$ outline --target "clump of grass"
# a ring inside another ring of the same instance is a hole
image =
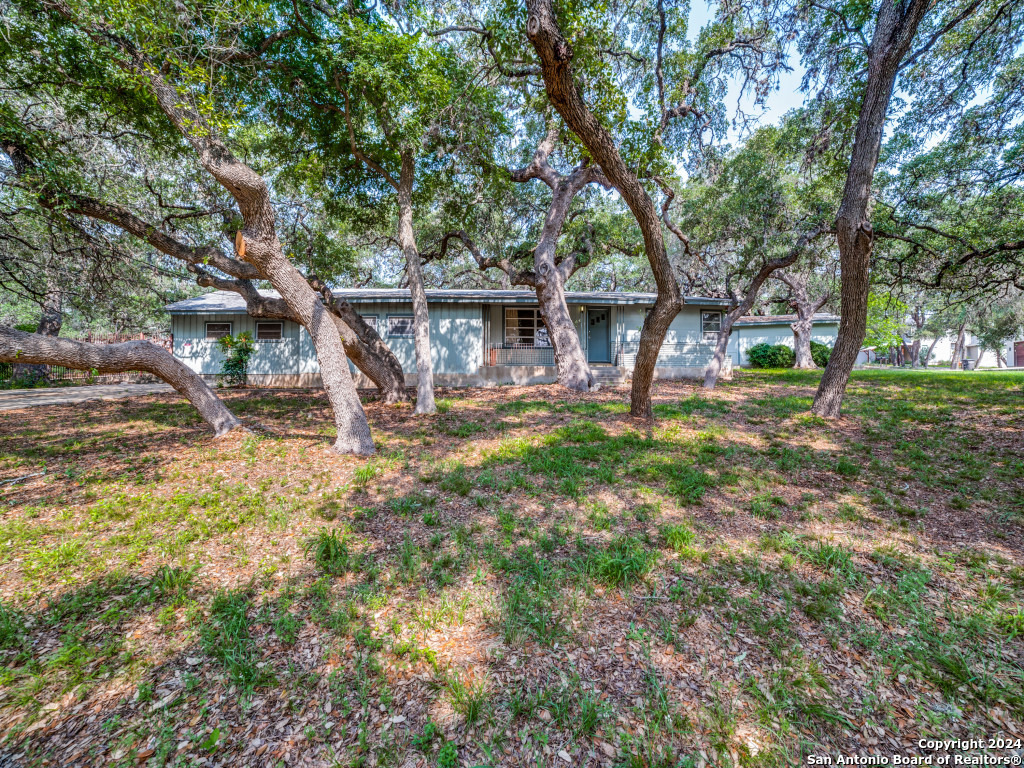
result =
[[[348,546],[348,537],[335,530],[321,529],[306,544],[304,549],[306,556],[312,559],[321,570],[330,575],[337,576],[344,574],[350,567],[352,556]]]
[[[0,650],[16,650],[24,647],[27,635],[27,628],[23,614],[19,611],[6,605],[0,600]]]
[[[179,599],[186,596],[194,581],[196,568],[188,569],[163,565],[156,570],[150,580],[150,589],[154,597],[158,599]]]
[[[861,467],[856,463],[844,456],[841,456],[835,466],[835,471],[842,476],[851,478],[858,476],[861,472]]]
[[[857,569],[852,560],[852,553],[843,546],[822,541],[818,541],[812,546],[800,544],[796,553],[807,562],[825,570],[841,576],[850,583],[857,583],[861,578],[861,574]]]
[[[561,617],[555,609],[559,595],[556,588],[546,580],[541,581],[524,578],[516,578],[507,590],[501,602],[501,629],[505,642],[510,645],[518,645],[528,638],[532,638],[543,645],[550,646],[567,633]]]
[[[445,461],[431,468],[419,477],[424,483],[437,483],[440,490],[444,492],[453,493],[462,496],[468,496],[474,486],[473,482],[468,475],[467,468],[461,462]]]
[[[772,520],[778,519],[780,511],[785,507],[785,500],[780,496],[768,493],[761,493],[753,497],[750,502],[750,511],[753,516],[761,519]]]
[[[1003,633],[1007,635],[1012,639],[1024,634],[1024,611],[1018,611],[1011,613],[1004,613],[995,617],[995,626]]]
[[[436,412],[439,414],[447,414],[452,408],[455,402],[451,399],[443,398],[435,401]]]
[[[658,555],[647,548],[639,538],[623,535],[615,538],[603,548],[592,548],[587,551],[582,561],[582,570],[591,577],[609,586],[624,586],[644,578],[654,566]]]
[[[668,545],[678,553],[683,553],[689,550],[696,539],[696,534],[690,526],[686,523],[666,526],[662,530],[662,535]]]
[[[405,517],[412,516],[426,511],[433,508],[436,504],[436,498],[427,494],[419,492],[413,492],[404,496],[392,499],[388,502],[388,506],[396,513]]]
[[[485,680],[467,680],[456,672],[449,675],[446,681],[453,709],[464,717],[467,724],[472,725],[479,721],[485,714],[489,705],[489,697]]]
[[[248,612],[252,604],[252,592],[247,589],[219,592],[212,602],[208,619],[200,630],[200,645],[206,654],[223,665],[234,683],[247,690],[269,682],[271,675],[257,664],[258,653],[249,629]]]

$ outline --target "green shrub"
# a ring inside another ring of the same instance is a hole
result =
[[[832,347],[812,340],[810,343],[811,354],[813,362],[819,367],[824,368],[827,364],[830,358]]]
[[[761,343],[751,348],[748,352],[748,358],[752,366],[756,368],[791,368],[795,361],[795,355],[792,349],[785,345],[770,345],[766,343]]]
[[[244,386],[246,382],[247,372],[249,361],[255,350],[255,345],[251,332],[244,331],[235,336],[227,335],[217,338],[218,347],[225,353],[225,358],[221,373],[222,380],[229,386]]]

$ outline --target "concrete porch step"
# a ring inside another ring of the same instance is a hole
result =
[[[626,381],[626,372],[624,369],[612,366],[591,366],[591,372],[597,382],[606,384],[617,383],[621,383]]]

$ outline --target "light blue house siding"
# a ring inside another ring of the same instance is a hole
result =
[[[300,325],[289,321],[264,321],[253,318],[244,313],[173,314],[171,327],[173,343],[173,354],[195,372],[208,375],[218,374],[222,369],[224,356],[215,339],[207,339],[206,323],[229,323],[234,336],[247,330],[255,339],[257,331],[257,323],[270,322],[282,324],[281,340],[261,340],[257,342],[255,352],[250,361],[249,372],[256,376],[282,373],[297,374],[317,374],[319,370],[309,335]]]
[[[794,318],[787,316],[774,316],[772,317],[750,317],[741,319],[735,324],[729,341],[728,352],[735,366],[750,366],[748,353],[751,348],[762,343],[794,347],[794,336],[790,324]],[[821,314],[815,316],[811,336],[813,341],[830,346],[834,345],[838,332],[839,317],[835,315]]]
[[[469,385],[553,381],[555,360],[537,311],[536,295],[528,291],[428,290],[433,366],[438,385]],[[249,331],[256,341],[256,351],[250,363],[250,383],[256,386],[318,386],[319,367],[311,339],[303,327],[288,321],[258,320],[247,315],[242,297],[230,292],[215,292],[170,305],[174,355],[197,373],[211,378],[222,372],[223,356],[214,337],[217,333]],[[568,293],[565,298],[589,363],[602,380],[623,380],[634,367],[643,322],[656,297],[651,293]],[[727,308],[728,300],[687,296],[684,307],[671,324],[660,353],[655,375],[661,378],[701,377],[712,355],[722,312]],[[411,325],[412,309],[408,291],[385,289],[338,290],[379,333],[397,357],[411,385],[415,381],[416,364]],[[732,364],[746,365],[746,351],[757,342],[792,344],[791,318],[744,318],[734,326],[724,376],[729,377]],[[815,339],[828,343],[834,340],[837,318],[830,316],[815,326]],[[353,366],[353,373],[360,387],[371,385]]]
[[[250,381],[255,385],[308,386],[319,382],[319,365],[310,335],[303,327],[290,321],[260,320],[251,317],[241,307],[236,311],[172,311],[173,354],[197,373],[209,377],[217,376],[223,368],[224,356],[215,340],[207,338],[207,323],[230,323],[232,335],[247,331],[256,339],[256,350],[249,364]],[[446,303],[430,304],[432,359],[435,375],[475,373],[483,365],[483,313],[480,303]],[[412,316],[411,302],[362,302],[357,305],[358,312],[377,329],[397,358],[406,374],[414,375],[416,371],[414,340],[411,336],[389,334],[390,318],[400,319]],[[282,339],[272,340],[258,338],[256,325],[281,323]],[[350,362],[353,373],[358,373]]]

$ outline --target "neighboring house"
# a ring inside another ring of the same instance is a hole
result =
[[[436,383],[447,386],[554,382],[554,357],[533,291],[451,290],[428,290],[433,364]],[[258,347],[249,364],[250,380],[254,386],[314,386],[319,384],[318,362],[308,333],[298,323],[258,320],[247,315],[243,299],[233,292],[215,292],[167,306],[172,318],[173,354],[197,373],[211,378],[220,373],[224,358],[215,341],[220,335],[250,331]],[[656,296],[648,293],[569,293],[565,296],[584,348],[597,377],[603,381],[624,381],[634,366],[643,321]],[[727,299],[686,297],[684,306],[667,333],[655,373],[658,378],[700,378],[712,356]],[[415,359],[411,304],[408,289],[349,289],[335,292],[350,301],[365,319],[374,325],[406,371],[408,384],[415,381]],[[369,386],[368,380],[355,371],[358,385]],[[724,377],[731,375],[730,360],[725,361]]]
[[[1007,341],[1007,356],[1006,360],[1008,365],[1012,367],[1024,367],[1024,339],[1021,340]]]
[[[735,322],[728,349],[730,357],[736,366],[749,366],[748,350],[761,343],[794,347],[794,336],[791,325],[796,319],[796,315],[771,315],[769,316],[744,316]],[[814,314],[811,337],[813,341],[833,347],[838,334],[839,316],[825,313]]]
[[[996,368],[1000,366],[995,349],[987,349],[982,353],[979,339],[969,332],[965,336],[965,356],[969,369],[984,368]],[[929,366],[949,366],[956,341],[956,334],[950,334],[936,340],[925,338],[922,342],[922,355],[930,349]],[[1010,367],[1024,367],[1024,341],[1005,340],[1001,350],[1005,364]],[[856,363],[860,365],[876,361],[877,356],[886,354],[889,350],[866,347],[860,351]],[[913,341],[907,339],[905,344],[909,347]]]

